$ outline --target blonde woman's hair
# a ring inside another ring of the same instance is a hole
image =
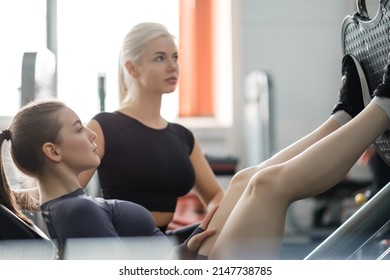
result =
[[[125,104],[130,100],[133,89],[133,83],[131,75],[126,71],[125,64],[128,60],[135,64],[139,63],[141,59],[147,44],[157,38],[162,37],[169,37],[173,39],[175,37],[171,34],[169,32],[165,26],[161,24],[152,22],[146,22],[135,25],[130,31],[124,38],[121,49],[119,59],[119,67],[118,71],[119,85],[119,100],[121,105]]]

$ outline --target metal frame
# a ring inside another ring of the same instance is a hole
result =
[[[390,217],[390,183],[389,183],[383,188],[363,206],[356,212],[332,234],[326,239],[304,259],[306,260],[325,259],[348,259],[355,253],[386,224],[389,223]]]

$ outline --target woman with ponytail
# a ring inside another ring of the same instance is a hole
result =
[[[54,140],[58,132],[58,127],[55,122],[51,119],[52,115],[62,108],[62,103],[54,102],[46,107],[36,106],[35,110],[21,110],[14,118],[9,128],[1,131],[0,136],[0,204],[11,212],[31,229],[35,236],[41,236],[44,240],[49,238],[24,214],[22,210],[37,210],[39,207],[39,192],[37,187],[24,190],[16,190],[10,186],[6,171],[7,167],[11,169],[15,167],[30,177],[35,178],[43,172],[44,158],[40,153],[40,145],[46,140]],[[12,166],[6,166],[3,157],[3,146],[11,147]],[[32,133],[33,129],[37,134]],[[10,143],[6,145],[5,141]],[[6,227],[1,230],[7,230]]]
[[[21,109],[14,117],[9,128],[2,131],[0,135],[0,142],[10,141],[10,150],[13,163],[24,174],[37,180],[39,191],[39,204],[51,238],[57,241],[61,253],[65,247],[66,240],[70,238],[119,237],[151,237],[161,242],[171,243],[161,231],[155,226],[151,215],[146,209],[139,205],[125,201],[97,199],[86,195],[77,179],[80,173],[91,168],[96,168],[100,163],[95,142],[96,134],[84,126],[76,114],[61,101],[48,101],[32,102]],[[14,193],[8,181],[3,162],[1,158],[0,202],[3,206],[12,212],[35,230],[40,231],[20,210],[16,202]],[[212,235],[213,231],[204,231],[199,228],[195,236],[180,246],[179,256],[187,258],[197,251],[203,239]],[[206,228],[210,217],[200,226]]]

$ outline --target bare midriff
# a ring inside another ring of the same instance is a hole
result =
[[[152,215],[155,221],[156,226],[159,227],[167,225],[173,220],[174,213],[172,212],[151,212]]]

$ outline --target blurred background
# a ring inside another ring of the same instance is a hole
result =
[[[266,156],[288,145],[316,127],[327,117],[335,102],[339,86],[341,53],[340,32],[344,17],[356,11],[355,0],[329,0],[325,1],[293,0],[268,1],[262,0],[146,0],[142,1],[124,0],[85,0],[79,1],[33,0],[17,0],[10,2],[0,1],[0,30],[2,39],[0,73],[2,85],[0,108],[0,117],[12,116],[19,108],[22,102],[21,91],[23,57],[25,53],[38,53],[37,62],[45,66],[37,66],[38,87],[45,87],[45,76],[54,74],[55,82],[52,87],[56,96],[67,103],[86,122],[102,108],[99,96],[99,77],[104,78],[104,86],[106,91],[104,109],[110,111],[118,107],[117,70],[118,57],[122,39],[132,26],[143,21],[163,22],[176,37],[181,51],[181,67],[187,69],[186,59],[189,46],[205,46],[200,50],[192,47],[200,62],[205,56],[208,60],[198,63],[203,72],[210,73],[205,79],[194,68],[182,72],[181,80],[185,81],[189,79],[210,85],[197,92],[203,97],[198,103],[205,108],[186,109],[185,99],[193,101],[187,94],[188,83],[182,82],[176,93],[165,96],[163,113],[167,119],[182,122],[193,129],[203,143],[204,152],[219,155],[229,154],[239,157],[239,168],[256,163],[263,158],[249,158],[246,146],[255,145],[245,132],[246,115],[245,107],[256,98],[264,85],[261,76],[266,75],[270,92],[269,103],[269,135],[272,141],[262,153]],[[379,1],[368,0],[367,5],[374,15]],[[184,93],[180,101],[181,87]]]
[[[0,129],[5,128],[16,111],[29,100],[51,97],[59,98],[78,113],[82,120],[87,122],[99,111],[114,111],[118,106],[117,70],[119,50],[123,38],[133,25],[146,20],[163,23],[177,39],[181,68],[181,80],[177,91],[164,97],[163,114],[168,120],[184,124],[194,132],[223,186],[227,187],[228,182],[235,171],[260,162],[316,128],[328,117],[336,101],[340,83],[341,43],[341,25],[345,17],[356,12],[356,0],[166,0],[65,0],[14,0],[0,2],[0,32],[2,40],[0,56],[0,79],[2,87],[0,94]],[[354,200],[355,190],[363,190],[372,183],[373,174],[368,165],[357,163],[348,176],[348,183],[356,184],[348,191],[331,195],[323,199],[315,198],[297,202],[291,207],[286,226],[286,258],[290,257],[292,247],[294,259],[304,257],[311,249],[333,231],[335,226],[348,217],[359,207]],[[369,15],[374,17],[378,8],[379,0],[366,0]],[[95,194],[97,186],[91,185],[88,190]],[[333,212],[327,208],[330,201],[334,202]]]

